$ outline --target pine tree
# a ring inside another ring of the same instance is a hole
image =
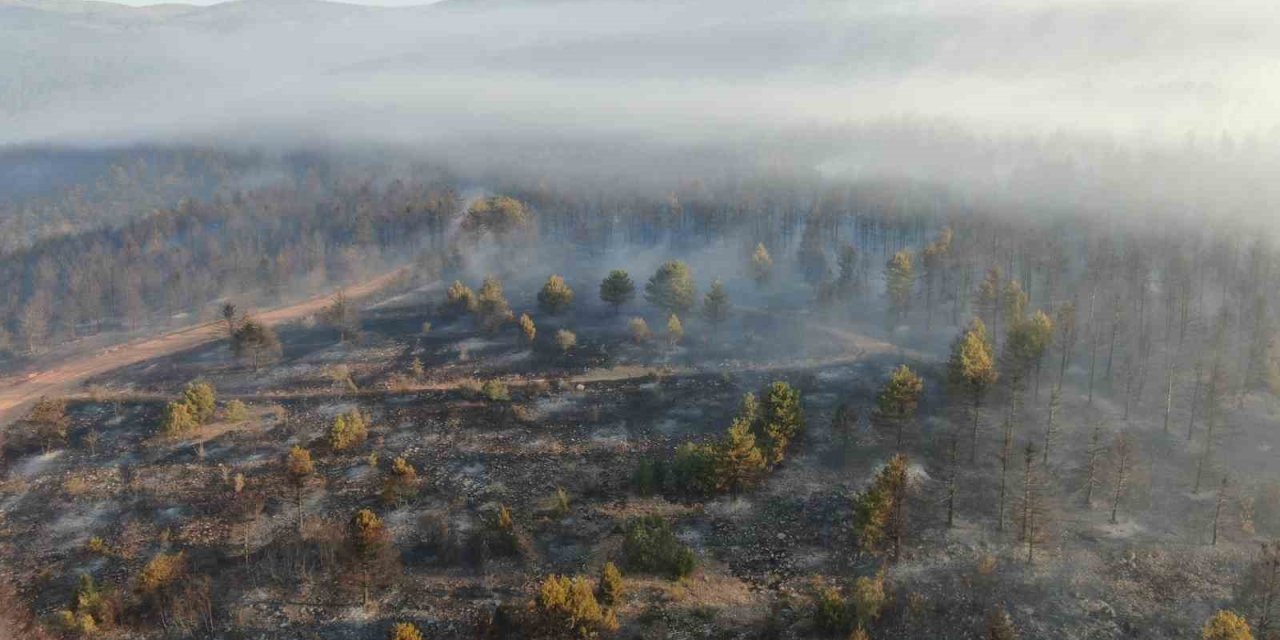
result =
[[[1026,308],[1028,304],[1028,298],[1019,281],[1010,279],[1006,281],[1001,292],[1001,302],[1003,314],[1007,320],[1007,324],[1010,328],[1015,324],[1024,320]]]
[[[537,332],[535,324],[532,318],[527,313],[520,315],[519,322],[519,326],[523,337],[526,343],[531,345],[534,341]]]
[[[540,308],[545,312],[551,315],[556,315],[568,308],[574,298],[574,293],[562,276],[552,274],[539,292],[537,297]]]
[[[909,481],[906,456],[897,453],[874,478],[870,487],[855,498],[854,517],[855,536],[862,550],[877,555],[889,551],[893,560],[897,560],[907,525],[906,516],[906,502]]]
[[[857,249],[851,245],[845,245],[841,250],[838,257],[839,273],[836,285],[838,291],[847,295],[855,293],[861,289],[862,271],[859,266],[859,255]]]
[[[696,300],[696,288],[690,271],[687,265],[680,261],[669,261],[660,266],[645,286],[645,298],[651,304],[670,315],[686,313],[693,308]]]
[[[882,388],[876,398],[879,415],[884,419],[891,421],[896,425],[896,446],[900,449],[902,445],[903,425],[914,416],[923,390],[923,379],[904,364],[892,372],[890,378]]]
[[[763,243],[758,243],[752,255],[750,263],[750,272],[752,278],[758,286],[763,287],[770,279],[772,275],[773,265],[773,261],[768,251]]]
[[[237,317],[237,306],[233,303],[229,301],[223,304],[221,308],[221,315],[226,325],[228,340],[233,339],[235,333]]]
[[[951,243],[953,235],[951,228],[947,227],[942,229],[938,239],[926,246],[921,255],[921,262],[924,272],[923,282],[924,281],[926,316],[926,329],[931,328],[932,320],[935,308],[936,290],[944,274],[944,266],[951,251]]]
[[[674,348],[684,338],[684,330],[681,322],[678,316],[673,313],[668,318],[666,328],[666,337],[669,346]]]
[[[246,317],[241,321],[232,338],[232,349],[237,358],[250,358],[253,370],[257,371],[262,362],[280,356],[282,351],[281,345],[275,333],[270,327],[251,318]]]
[[[981,317],[985,318],[984,322],[991,327],[993,340],[999,334],[1001,305],[1000,301],[1002,285],[1002,275],[999,267],[993,267],[987,271],[983,280],[975,294],[975,304],[979,311]]]
[[[303,524],[303,513],[302,492],[308,482],[315,471],[311,456],[309,451],[295,445],[286,457],[285,464],[285,473],[287,482],[294,487],[295,491],[297,510],[297,532],[301,535]]]
[[[712,284],[710,290],[704,296],[703,315],[712,326],[718,326],[728,318],[731,306],[727,292],[720,280],[716,279]]]
[[[390,549],[390,538],[381,519],[372,510],[362,509],[355,514],[349,523],[346,543],[350,558],[354,563],[357,570],[356,578],[361,588],[362,604],[367,605],[371,588],[379,578],[385,577],[385,571]]]
[[[752,487],[767,470],[763,455],[757,445],[755,436],[752,432],[751,421],[742,417],[733,419],[724,440],[719,447],[717,479],[717,489],[734,493]]]
[[[771,468],[781,463],[791,442],[803,431],[804,422],[799,391],[784,382],[778,381],[771,384],[763,394],[763,401],[759,409],[759,416],[755,422],[757,442],[761,443],[767,465]]]
[[[358,310],[352,302],[346,296],[344,291],[339,290],[321,315],[328,324],[339,331],[340,342],[344,342],[357,336],[360,329],[360,324]]]
[[[513,320],[514,316],[505,297],[502,284],[496,277],[487,275],[476,298],[475,312],[485,332],[492,333],[505,324]]]
[[[631,301],[635,295],[635,286],[628,273],[623,270],[612,270],[601,283],[599,293],[601,300],[614,307],[615,314],[621,306]]]
[[[910,310],[911,301],[916,277],[914,263],[911,253],[907,251],[899,251],[886,263],[884,275],[891,319],[895,321],[900,321],[905,318]]]
[[[963,332],[952,345],[951,354],[948,364],[948,378],[953,387],[968,392],[971,402],[971,450],[970,463],[976,461],[977,438],[980,422],[982,400],[990,386],[996,382],[999,376],[994,363],[993,347],[988,338],[985,325],[980,319],[975,318],[968,329]]]

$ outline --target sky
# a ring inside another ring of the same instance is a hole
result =
[[[988,191],[1045,194],[1041,199],[1110,210],[1140,209],[1167,200],[1190,210],[1280,211],[1280,21],[1273,0],[837,0],[584,0],[576,3],[462,2],[454,11],[347,11],[263,0],[235,11],[181,12],[167,18],[69,13],[0,13],[0,145],[47,144],[112,145],[178,143],[263,146],[387,144],[422,150],[458,166],[556,167],[559,176],[611,167],[629,180],[653,173],[687,150],[729,150],[733,157],[812,164],[829,173],[907,175]],[[361,4],[424,4],[427,0],[345,0]],[[138,6],[155,0],[116,0]]]
[[[132,6],[144,6],[160,4],[177,4],[206,5],[218,4],[228,0],[105,0],[110,2]],[[409,6],[430,4],[438,0],[336,0],[349,4],[354,4],[374,6]]]

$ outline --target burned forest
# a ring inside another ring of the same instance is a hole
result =
[[[334,187],[308,186],[320,167],[300,165],[295,178],[266,188],[188,200],[117,227],[37,240],[6,259],[8,308],[8,366],[60,366],[86,345],[121,341],[121,365],[13,404],[4,442],[4,563],[16,624],[74,637],[375,637],[411,626],[425,637],[1192,637],[1220,610],[1237,615],[1259,635],[1277,630],[1274,537],[1280,534],[1280,482],[1274,462],[1280,369],[1275,281],[1278,254],[1251,228],[1167,224],[1158,229],[1119,229],[1104,218],[1066,214],[1029,218],[970,208],[930,185],[793,178],[676,184],[656,194],[584,192],[510,183],[488,193],[420,167],[394,180],[348,169]],[[210,326],[203,339],[152,359],[128,360],[129,339],[186,322]],[[289,321],[266,321],[269,305],[313,294],[321,302]],[[396,270],[377,290],[347,293],[366,278]]]
[[[191,3],[0,0],[0,315],[0,639],[422,640],[427,639],[1280,640],[1280,203],[1274,7],[1248,0],[1219,11],[1181,0],[846,3],[469,0],[197,0]]]

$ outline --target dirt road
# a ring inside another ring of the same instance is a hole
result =
[[[71,359],[44,370],[30,371],[0,383],[0,425],[16,418],[25,407],[43,395],[63,395],[73,392],[79,384],[92,377],[126,366],[193,348],[225,337],[224,324],[219,320],[151,337],[143,338],[110,347],[97,353]],[[272,326],[301,319],[320,312],[333,297],[331,292],[296,303],[259,313],[253,317]],[[356,300],[367,297],[393,284],[408,273],[408,267],[403,267],[343,289],[348,297]]]

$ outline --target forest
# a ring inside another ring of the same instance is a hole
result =
[[[1276,252],[1266,223],[1203,224],[1178,215],[1144,226],[1085,211],[1015,212],[929,181],[837,178],[814,171],[711,172],[649,187],[457,173],[429,163],[308,153],[285,157],[155,148],[80,157],[93,202],[119,203],[119,214],[92,215],[84,190],[46,183],[10,193],[0,224],[26,231],[0,254],[5,385],[31,372],[73,366],[82,352],[207,322],[208,340],[83,379],[19,407],[0,440],[0,581],[4,582],[1,636],[40,638],[605,638],[1280,638],[1280,355]],[[272,322],[267,312],[310,295],[325,296],[324,308],[297,321]],[[408,270],[392,287],[356,298],[347,289],[394,268]]]

